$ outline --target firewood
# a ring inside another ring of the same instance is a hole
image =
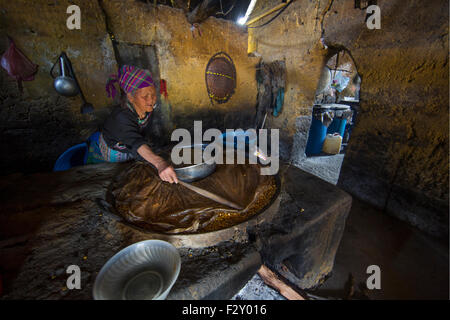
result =
[[[303,297],[287,284],[278,278],[276,274],[264,265],[262,265],[258,272],[259,276],[262,278],[265,283],[276,290],[288,300],[305,300]]]

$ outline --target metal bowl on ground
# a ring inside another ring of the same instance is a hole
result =
[[[178,149],[182,150],[178,152],[183,152],[188,149],[190,149],[191,155],[191,162],[186,164],[174,165],[174,169],[177,175],[177,178],[185,182],[191,182],[199,180],[204,178],[208,176],[214,172],[216,168],[216,163],[212,161],[205,161],[202,155],[202,162],[195,164],[193,160],[193,155],[194,149],[201,148],[202,154],[203,156],[203,151],[207,145],[205,144],[199,144],[195,145],[176,147],[171,151]]]
[[[111,258],[101,269],[95,281],[93,292],[93,296],[95,300],[162,300],[166,298],[177,279],[181,268],[181,258],[176,248],[171,244],[167,242],[159,240],[146,240],[131,245],[120,251]]]

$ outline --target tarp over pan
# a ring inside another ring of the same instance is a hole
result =
[[[235,165],[217,165],[215,172],[209,176],[192,184],[212,192],[238,204],[245,209],[239,211],[215,202],[204,197],[180,185],[163,182],[151,166],[142,162],[136,162],[118,176],[111,189],[117,212],[128,222],[150,231],[174,234],[179,233],[198,233],[214,231],[229,227],[245,221],[272,202],[277,190],[275,177],[260,175],[260,166],[247,164]]]

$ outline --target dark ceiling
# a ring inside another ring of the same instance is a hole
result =
[[[220,18],[233,21],[237,21],[239,17],[244,16],[250,3],[250,0],[155,0],[137,0],[146,3],[150,5],[156,3],[182,9],[187,13],[191,12],[199,5],[204,1],[207,6],[208,14],[217,17],[215,18]]]

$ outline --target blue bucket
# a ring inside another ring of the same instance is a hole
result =
[[[225,146],[229,145],[234,147],[235,148],[239,147],[238,146],[238,142],[244,141],[244,147],[250,144],[251,143],[255,145],[256,145],[256,137],[251,140],[250,141],[250,137],[245,135],[245,131],[243,132],[242,132],[222,133],[221,138]],[[232,144],[228,142],[227,139],[233,140]]]
[[[87,143],[83,143],[73,146],[65,151],[57,160],[54,166],[53,171],[64,171],[69,169],[73,167],[84,165],[86,161],[87,154],[88,148]]]
[[[97,143],[99,139],[100,132],[95,132],[88,138],[87,142],[84,142],[71,147],[61,154],[55,163],[53,171],[63,171],[68,170],[73,167],[85,165],[87,164],[89,154],[90,150],[89,145],[96,147],[98,149]],[[92,163],[105,162],[102,160],[96,159],[95,162],[89,162]],[[97,154],[101,151],[96,150]]]

